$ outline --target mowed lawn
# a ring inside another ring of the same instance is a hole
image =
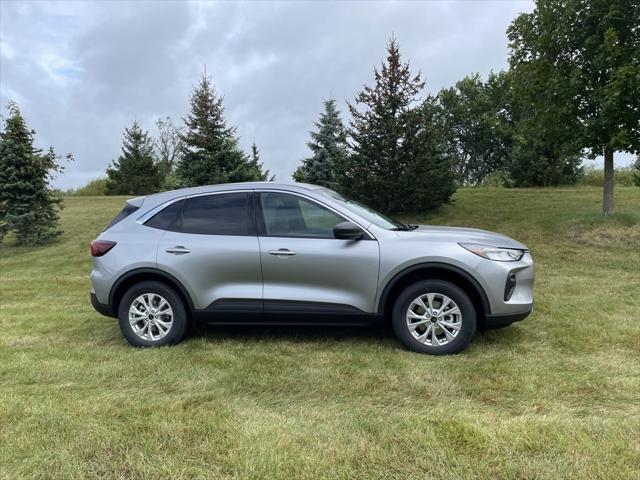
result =
[[[65,234],[57,243],[41,248],[0,247],[0,478],[20,478],[243,478],[287,479],[298,478],[395,478],[399,479],[576,478],[640,479],[640,188],[617,188],[617,216],[605,220],[600,217],[601,189],[587,187],[552,189],[460,189],[453,203],[434,213],[406,221],[476,227],[502,232],[527,243],[534,253],[537,271],[535,312],[527,320],[503,330],[479,334],[464,354],[442,358],[406,352],[386,329],[280,328],[209,328],[194,334],[177,347],[145,350],[130,348],[121,337],[116,321],[94,313],[88,298],[90,263],[88,243],[123,205],[124,198],[88,197],[66,198],[62,221]]]

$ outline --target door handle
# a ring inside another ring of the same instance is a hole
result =
[[[191,251],[183,246],[176,246],[171,248],[167,248],[165,251],[172,254],[179,255],[191,253],[189,252]]]
[[[288,256],[292,256],[296,254],[296,252],[290,250],[285,248],[280,248],[282,249],[275,250],[271,250],[270,249],[269,254],[277,256],[283,256],[281,257]]]

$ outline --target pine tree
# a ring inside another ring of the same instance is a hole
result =
[[[269,176],[270,170],[263,171],[263,165],[260,159],[260,155],[259,150],[257,146],[254,141],[251,148],[251,158],[249,162],[249,169],[254,180],[257,181],[275,181],[275,175]]]
[[[313,155],[303,160],[302,165],[297,168],[293,175],[294,181],[320,185],[330,188],[336,188],[336,171],[342,168],[346,161],[348,153],[348,149],[346,131],[340,116],[340,112],[336,106],[335,98],[324,101],[324,110],[319,119],[315,124],[317,130],[310,132],[311,140],[306,144]]]
[[[33,245],[47,242],[62,233],[58,226],[59,211],[62,207],[61,199],[55,195],[50,185],[52,172],[61,172],[62,168],[57,162],[58,158],[51,147],[46,153],[33,146],[35,131],[29,130],[17,104],[10,102],[7,107],[9,114],[4,120],[4,127],[0,134],[0,241],[9,232],[14,232],[17,244]],[[71,154],[66,157],[71,160]]]
[[[162,176],[157,165],[154,161],[153,142],[147,131],[142,130],[138,122],[134,121],[131,127],[125,129],[122,144],[122,154],[107,169],[107,195],[146,195],[161,190]]]
[[[442,141],[434,124],[432,99],[420,103],[419,95],[425,84],[420,74],[412,75],[409,63],[402,64],[397,40],[393,39],[388,43],[386,63],[382,64],[381,69],[374,68],[375,86],[367,86],[356,96],[355,104],[348,104],[351,115],[349,134],[353,153],[349,158],[339,178],[340,190],[383,211],[402,213],[433,208],[449,200],[455,189],[454,181],[449,159],[443,154]]]
[[[227,127],[224,115],[223,98],[217,95],[209,77],[203,74],[199,84],[193,91],[190,102],[191,111],[184,120],[185,126],[181,136],[184,147],[183,155],[177,165],[176,172],[183,186],[193,186],[233,182],[262,180],[267,177],[259,165],[254,165],[244,152],[239,147],[235,127]]]

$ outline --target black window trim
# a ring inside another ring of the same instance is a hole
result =
[[[141,208],[139,206],[133,205],[127,201],[124,206],[111,220],[103,230],[103,232],[111,228],[132,215]],[[127,213],[128,208],[131,210]]]
[[[248,193],[250,197],[249,200],[249,216],[251,221],[250,225],[254,233],[246,234],[238,234],[234,235],[222,234],[197,234],[185,232],[178,230],[164,230],[189,235],[229,236],[227,237],[239,236],[258,237],[258,229],[255,205],[255,195],[253,190],[245,189],[240,190],[226,190],[188,195],[177,197],[155,207],[137,219],[136,222],[140,224],[145,225],[149,220],[169,206],[179,201],[185,202],[174,222],[174,224],[181,222],[182,213],[187,200],[192,198],[224,194]]]
[[[261,189],[259,190],[254,190],[254,209],[258,235],[262,237],[275,238],[291,238],[317,240],[342,240],[340,239],[325,237],[317,237],[297,235],[271,235],[266,233],[266,228],[260,195],[262,193],[277,193],[286,194],[298,197],[327,209],[344,220],[356,224],[366,235],[360,240],[377,240],[372,234],[358,222],[354,220],[340,211],[315,198],[294,191],[279,189]]]
[[[366,235],[362,240],[372,240],[376,241],[376,237],[358,221],[341,211],[314,197],[290,190],[274,188],[269,189],[243,189],[223,190],[212,192],[207,192],[182,196],[171,199],[153,208],[138,218],[136,222],[143,225],[151,218],[168,206],[178,201],[184,200],[195,197],[221,194],[228,193],[251,193],[253,200],[251,203],[253,208],[252,216],[253,220],[253,226],[257,236],[276,238],[291,238],[337,240],[339,239],[332,238],[293,236],[284,236],[266,235],[259,193],[281,193],[288,194],[299,197],[326,208],[344,219],[353,223],[363,230]],[[245,236],[255,236],[253,235],[242,235]]]
[[[182,211],[184,210],[185,200],[185,196],[177,199],[167,202],[161,205],[162,208],[157,209],[153,209],[153,214],[146,218],[142,224],[151,228],[155,228],[159,230],[166,231],[170,231],[180,233],[176,228],[179,220],[181,220]],[[171,206],[175,204],[182,202],[179,211],[175,215],[169,227],[165,229],[148,225],[151,220]]]

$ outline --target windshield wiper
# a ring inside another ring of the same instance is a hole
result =
[[[418,225],[408,224],[401,224],[400,226],[392,228],[391,230],[396,231],[410,231],[414,230],[418,228]]]

